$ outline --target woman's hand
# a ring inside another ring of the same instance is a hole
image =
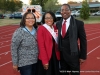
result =
[[[44,69],[47,70],[49,66],[49,64],[45,64],[44,66],[43,64]]]
[[[14,65],[13,64],[13,69],[16,71],[18,71],[18,66]]]

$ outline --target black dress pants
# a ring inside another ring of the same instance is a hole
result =
[[[79,61],[75,62],[77,61],[73,62],[75,61],[71,62],[73,61],[66,61],[63,57],[61,53],[60,67],[61,65],[60,74],[63,75],[80,75],[80,65]],[[75,60],[74,58],[73,60]],[[67,57],[66,56],[66,58],[67,58]],[[68,60],[69,60],[69,59],[68,58]]]

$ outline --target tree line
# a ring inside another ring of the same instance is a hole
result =
[[[61,5],[59,5],[58,0],[31,0],[30,6],[31,5],[41,5],[42,7],[42,11],[51,11],[55,12],[55,11],[59,10]],[[12,13],[16,11],[17,11],[22,8],[23,2],[19,0],[0,0],[0,11],[1,9],[3,13],[6,13],[7,11],[11,11]],[[84,19],[90,18],[89,17],[89,6],[87,2],[87,0],[84,0],[82,4],[82,7],[80,11],[80,17]],[[71,3],[70,1],[69,4]]]
[[[23,2],[19,0],[0,0],[0,10],[4,13],[6,13],[8,11],[12,12],[12,13],[16,11],[17,11],[22,8]],[[59,3],[57,1],[59,0],[29,0],[31,1],[30,5],[41,5],[44,12],[45,11],[51,10],[54,11],[58,10],[59,6],[60,5],[56,5]]]
[[[22,3],[22,1],[12,0],[0,0],[0,10],[4,13],[6,13],[8,11],[12,12],[17,11],[21,8],[22,8],[23,1]]]
[[[44,12],[45,11],[51,10],[55,12],[57,10],[59,10],[57,9],[61,6],[58,5],[58,0],[31,0],[31,3],[29,4],[34,5],[41,5]]]
[[[51,10],[51,11],[55,11],[59,10],[60,6],[57,1],[59,0],[31,0],[31,4],[33,5],[37,5],[37,4],[41,5],[45,12],[46,11]],[[82,4],[82,8],[80,10],[80,17],[83,19],[88,19],[89,17],[89,5],[87,1],[88,0],[83,0]],[[76,3],[78,2],[69,1],[68,4],[71,4]]]

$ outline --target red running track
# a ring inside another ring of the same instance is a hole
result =
[[[87,55],[87,60],[80,66],[81,68],[81,75],[100,75],[100,50],[99,52],[100,48],[100,24],[87,24],[86,26],[85,24],[85,28],[87,37],[88,44]],[[15,30],[16,29],[20,26],[18,25],[10,25],[8,26],[4,26],[0,27],[0,75],[19,75],[19,73],[13,70],[12,65],[11,56],[10,47],[12,35]]]

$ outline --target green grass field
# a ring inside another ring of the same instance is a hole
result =
[[[19,24],[21,20],[22,19],[10,19],[6,18],[4,19],[0,19],[0,26],[8,25],[13,24]]]
[[[85,20],[83,20],[78,17],[76,18],[80,20],[81,20],[86,24],[91,24],[96,23],[100,23],[100,16],[90,16],[89,19]]]
[[[21,20],[22,19],[12,19],[6,18],[4,19],[0,19],[0,26],[2,26],[14,24],[19,24]],[[87,24],[100,23],[100,16],[91,16],[89,19],[85,20],[83,20],[78,17],[75,17],[80,20],[81,20],[86,24]]]

